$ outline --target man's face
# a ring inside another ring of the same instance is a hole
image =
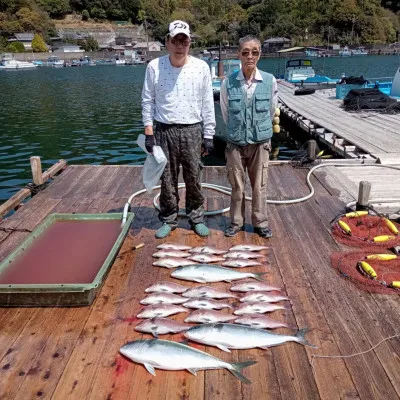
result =
[[[239,58],[243,67],[246,68],[255,68],[260,57],[261,53],[260,46],[258,42],[253,40],[254,41],[251,41],[245,42],[239,50]]]
[[[173,55],[182,56],[186,56],[189,52],[191,41],[189,37],[184,34],[179,34],[173,37],[169,37],[167,44],[167,48],[169,52],[175,54]]]

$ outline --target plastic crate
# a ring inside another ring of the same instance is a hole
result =
[[[366,86],[366,84],[337,84],[336,87],[336,98],[339,99],[344,99],[349,92],[353,89],[358,89],[365,88]]]

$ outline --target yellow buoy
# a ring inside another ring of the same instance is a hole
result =
[[[275,125],[279,125],[280,123],[280,118],[275,116],[273,119],[273,124]]]
[[[383,260],[390,260],[397,259],[397,256],[393,254],[374,254],[366,256],[366,259]]]
[[[344,221],[340,220],[339,219],[338,224],[339,226],[346,234],[351,235],[351,229],[348,224],[347,225]]]
[[[317,157],[317,158],[322,156],[324,154],[325,150],[323,150],[319,152],[316,157]]]
[[[394,288],[400,288],[400,281],[393,281],[390,286]]]
[[[386,224],[386,225],[393,234],[398,235],[399,232],[397,228],[389,219],[385,218],[383,218]]]
[[[280,108],[276,108],[275,111],[275,116],[278,117],[280,116]]]
[[[381,235],[383,236],[378,236],[373,238],[373,241],[376,242],[383,242],[388,241],[396,238],[394,237],[396,236],[385,235]]]
[[[377,276],[376,272],[375,271],[367,262],[363,261],[359,262],[359,264],[360,266],[366,274],[373,278],[376,278]]]
[[[368,215],[368,211],[353,211],[355,212],[350,212],[345,214],[346,217],[351,218],[359,217]]]
[[[273,133],[277,133],[276,134],[280,133],[280,126],[278,125],[274,125],[273,128]]]

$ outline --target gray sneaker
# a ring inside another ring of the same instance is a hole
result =
[[[164,238],[168,236],[172,230],[176,229],[176,227],[174,226],[172,226],[166,223],[165,223],[156,231],[155,236],[155,237],[159,239]]]

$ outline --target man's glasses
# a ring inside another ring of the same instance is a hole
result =
[[[243,57],[247,57],[251,54],[254,57],[258,57],[260,55],[260,51],[256,50],[252,50],[251,52],[247,50],[245,50],[241,52],[241,54]]]
[[[180,45],[181,46],[186,47],[190,45],[191,41],[186,39],[180,40],[175,38],[171,38],[171,43],[176,46]]]

